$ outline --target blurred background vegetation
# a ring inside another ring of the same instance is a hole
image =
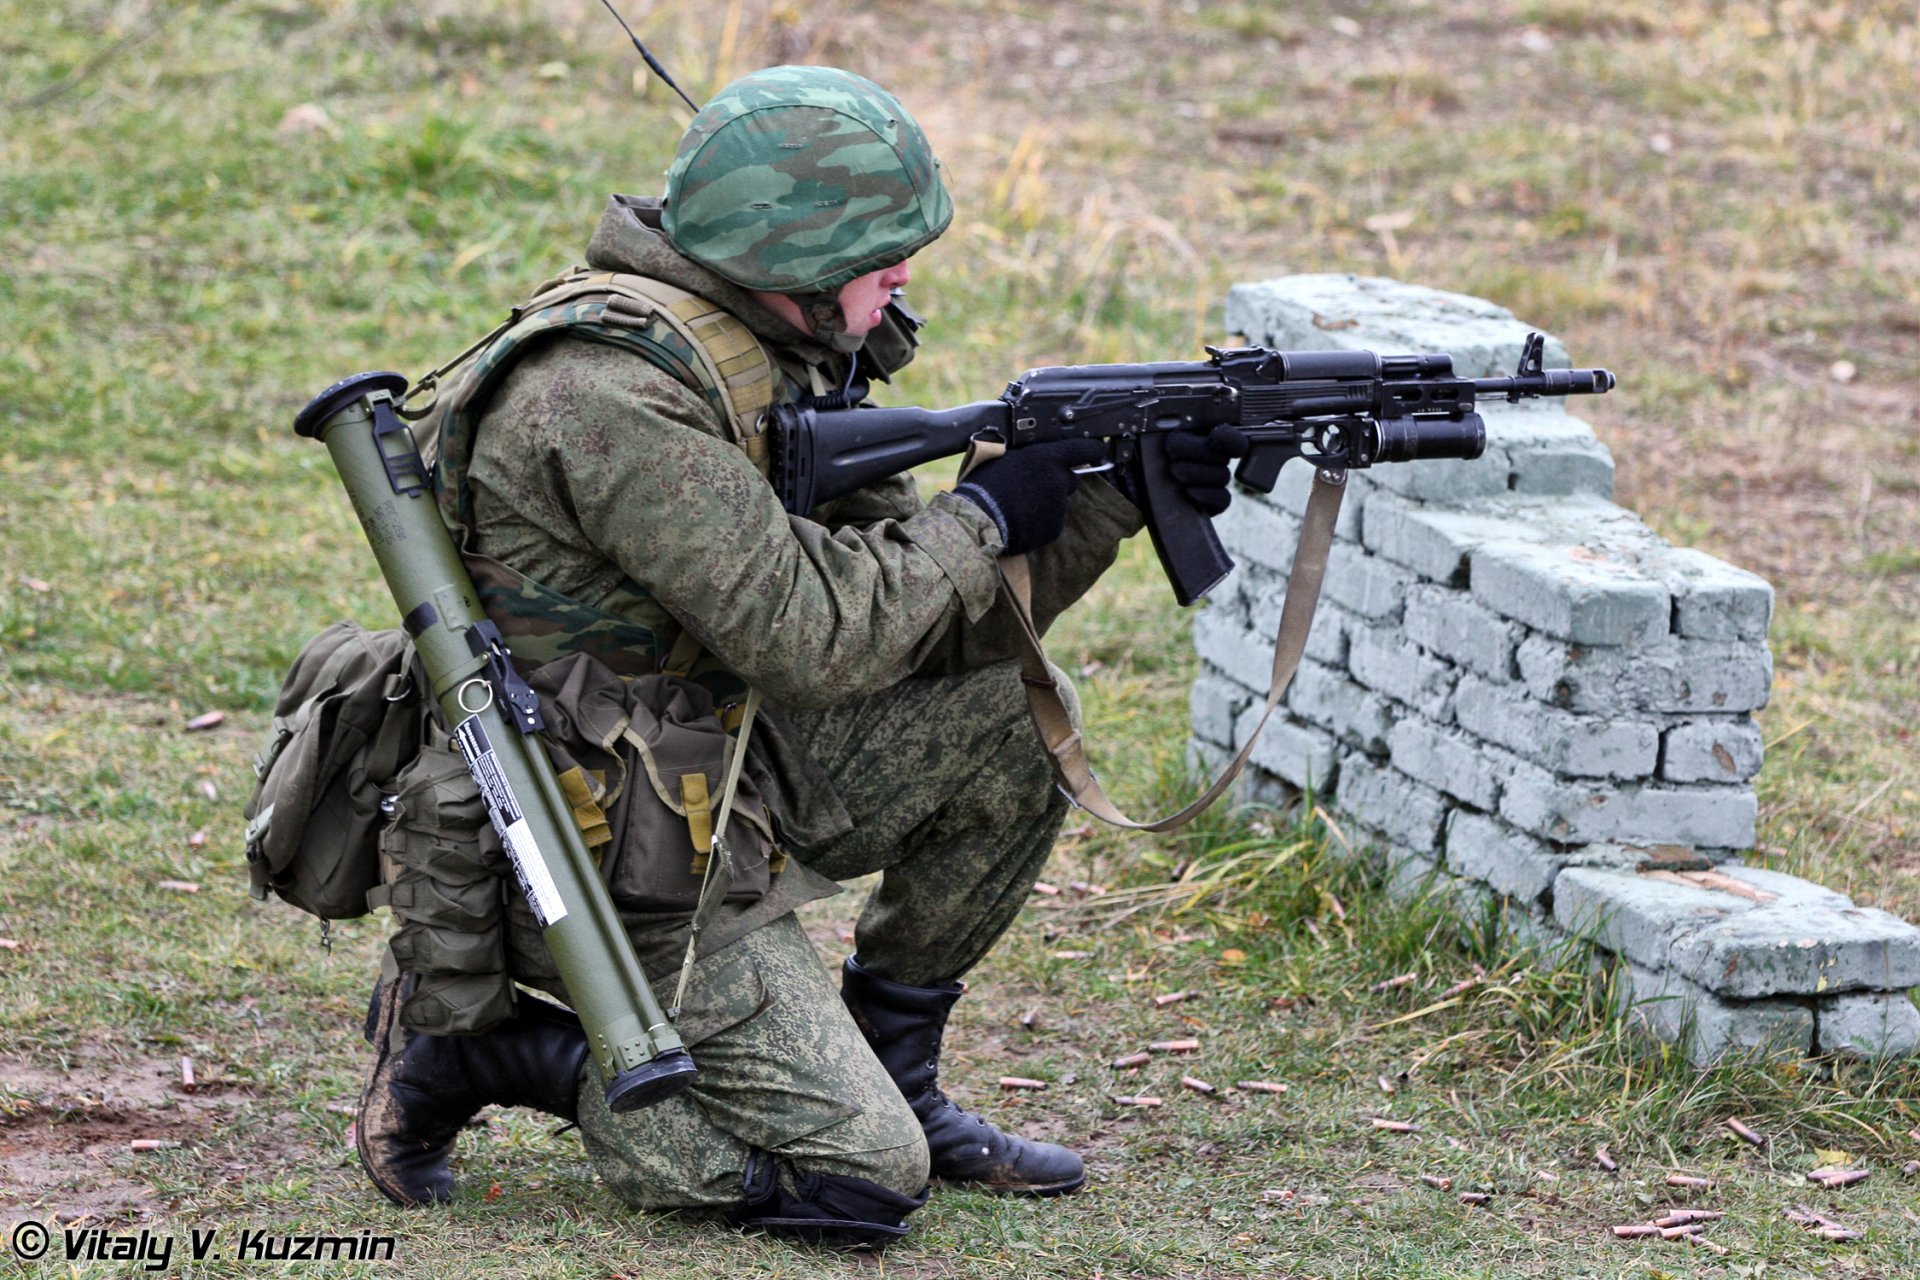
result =
[[[319,387],[363,367],[424,372],[582,250],[607,192],[654,192],[688,113],[645,69],[595,0],[239,0],[0,3],[0,936],[0,1053],[22,1079],[0,1136],[71,1182],[52,1202],[120,1211],[385,1220],[337,1144],[359,1057],[347,1033],[381,930],[356,922],[322,962],[304,921],[241,900],[238,805],[274,689],[299,644],[339,615],[385,626],[390,610],[323,452],[290,436],[290,416]],[[960,207],[953,232],[914,260],[913,300],[933,320],[923,357],[888,395],[899,403],[972,400],[1034,364],[1195,357],[1231,283],[1308,270],[1382,274],[1493,298],[1623,378],[1616,394],[1581,406],[1619,462],[1619,498],[1667,536],[1763,573],[1779,589],[1759,859],[1920,918],[1920,384],[1920,34],[1913,5],[1885,0],[1577,0],[1208,2],[631,0],[626,17],[697,100],[740,72],[779,60],[838,63],[895,89],[935,140]],[[1064,843],[1061,878],[1142,884],[1195,857],[1217,860],[1223,894],[1178,916],[1143,913],[1106,929],[1069,912],[982,971],[978,1102],[1011,1053],[1060,1080],[1058,1133],[1093,1150],[1102,1191],[1046,1209],[942,1196],[917,1244],[887,1261],[920,1272],[1094,1274],[1362,1274],[1396,1256],[1405,1275],[1619,1274],[1592,1231],[1633,1212],[1644,1187],[1595,1180],[1584,1154],[1603,1131],[1652,1160],[1734,1160],[1712,1136],[1725,1114],[1759,1114],[1781,1132],[1781,1158],[1851,1140],[1892,1159],[1918,1090],[1912,1076],[1789,1071],[1701,1076],[1620,1036],[1579,971],[1522,961],[1501,994],[1378,1030],[1434,995],[1368,987],[1411,966],[1444,988],[1475,963],[1505,974],[1499,949],[1387,904],[1363,873],[1324,861],[1325,832],[1218,821],[1184,844],[1086,833]],[[689,1275],[716,1246],[733,1265],[790,1273],[805,1255],[619,1216],[568,1144],[509,1120],[475,1160],[505,1176],[506,1210],[404,1220],[420,1270],[488,1248],[584,1275],[619,1272],[637,1231]],[[1185,624],[1141,546],[1056,633],[1054,656],[1081,675],[1103,770],[1139,809],[1181,795],[1186,687],[1194,669]],[[1207,1016],[1244,1071],[1292,1071],[1305,1094],[1262,1119],[1227,1109],[1137,1120],[1102,1101],[1109,1048],[1138,1023],[1130,972],[1230,990]],[[185,1046],[232,1086],[217,1117],[170,1115],[200,1146],[133,1171],[109,1160],[111,1195],[80,1168],[105,1112],[44,1102],[89,1072],[123,1082]],[[1520,1201],[1477,1219],[1411,1179],[1421,1161],[1348,1123],[1395,1100],[1374,1085],[1441,1044],[1445,1085],[1421,1094],[1469,1145],[1432,1158]],[[1745,1259],[1864,1277],[1915,1265],[1920,1225],[1883,1178],[1872,1242],[1835,1260],[1776,1223],[1747,1229]],[[1772,1155],[1724,1173],[1753,1206],[1779,1200]],[[1140,1198],[1177,1168],[1173,1207]],[[184,719],[215,709],[227,724],[188,736]],[[203,894],[156,893],[158,877],[203,884]]]

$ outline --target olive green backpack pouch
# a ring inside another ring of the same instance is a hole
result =
[[[692,912],[700,898],[733,739],[709,693],[698,684],[665,674],[622,678],[588,655],[580,654],[543,666],[528,681],[540,695],[547,726],[543,735],[591,848],[596,846],[587,810],[606,816],[600,869],[615,906],[623,912],[654,913]],[[749,775],[738,782],[727,834],[735,874],[726,902],[745,905],[763,897],[784,860],[777,848],[767,806]]]
[[[378,842],[388,784],[420,747],[427,714],[412,673],[413,646],[399,630],[369,632],[353,622],[338,622],[311,640],[297,657],[279,693],[268,740],[253,761],[257,782],[245,807],[245,842],[253,897],[264,901],[270,893],[323,920],[355,918],[369,913],[368,894],[380,881]]]
[[[437,1034],[472,1034],[485,1031],[513,1014],[516,1000],[507,970],[504,919],[510,865],[462,756],[434,729],[432,739],[392,781],[387,809],[389,820],[377,839],[384,882],[366,895],[370,906],[389,906],[398,927],[389,944],[396,966],[417,976],[399,1016],[409,1029]]]

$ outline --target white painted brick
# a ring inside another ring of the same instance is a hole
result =
[[[1297,459],[1285,465],[1279,474],[1274,490],[1264,499],[1297,520],[1302,518],[1307,508],[1315,474],[1314,469]],[[1370,471],[1357,471],[1349,474],[1335,526],[1336,539],[1356,542],[1359,538],[1364,509],[1378,489]]]
[[[1410,572],[1380,557],[1366,553],[1357,543],[1334,545],[1330,555],[1323,589],[1324,597],[1373,622],[1399,622],[1407,590],[1417,580]]]
[[[1242,711],[1255,700],[1253,692],[1221,675],[1204,672],[1193,684],[1190,696],[1190,724],[1194,735],[1216,743],[1229,744],[1234,742],[1235,724]]]
[[[1639,875],[1630,870],[1603,868],[1568,868],[1559,873],[1553,884],[1555,922],[1570,932],[1591,938],[1601,947],[1656,970],[1668,966],[1673,938],[1751,909],[1753,902],[1734,895]]]
[[[1670,638],[1648,645],[1619,647],[1585,646],[1535,634],[1522,641],[1515,654],[1522,681],[1534,698],[1571,710],[1609,714],[1643,711],[1676,713],[1753,711],[1766,705],[1772,677],[1772,657],[1763,644]]]
[[[1187,752],[1187,764],[1190,777],[1197,779],[1212,779],[1232,758],[1234,753],[1224,745],[1190,737]]]
[[[1920,929],[1884,911],[1858,907],[1813,907],[1784,901],[1760,906],[1674,940],[1671,963],[1678,972],[1726,997],[1753,998],[1779,994],[1808,995],[1857,990],[1903,990],[1920,985]]]
[[[1288,718],[1283,709],[1278,709],[1266,724],[1249,758],[1250,762],[1299,789],[1325,795],[1335,786],[1336,746],[1331,735],[1312,726]],[[1234,744],[1236,751],[1242,747],[1258,723],[1263,708],[1259,703],[1247,707],[1235,728]]]
[[[1920,1050],[1920,1011],[1904,991],[1837,996],[1820,1002],[1816,1008],[1818,1050],[1872,1060],[1911,1055]]]
[[[1408,776],[1484,811],[1493,809],[1498,801],[1504,762],[1512,759],[1491,748],[1476,749],[1476,744],[1464,735],[1416,716],[1406,716],[1393,725],[1388,737],[1392,765]]]
[[[1690,1062],[1703,1068],[1730,1057],[1806,1054],[1813,1049],[1815,1020],[1813,1011],[1803,1005],[1782,1001],[1728,1002],[1673,974],[1626,965],[1620,989],[1624,1016],[1667,1042],[1684,1042]]]
[[[1751,788],[1694,787],[1682,789],[1634,783],[1579,782],[1560,778],[1530,764],[1516,763],[1501,791],[1500,815],[1518,828],[1555,842],[1582,844],[1607,841],[1677,844],[1711,848],[1751,848],[1754,840],[1758,806]]]
[[[1697,550],[1664,546],[1644,556],[1643,569],[1665,581],[1674,599],[1674,633],[1699,639],[1763,641],[1766,637],[1774,603],[1774,591],[1764,579]]]
[[[1486,300],[1384,278],[1328,273],[1293,275],[1255,283],[1236,284],[1230,290],[1224,312],[1227,331],[1246,334],[1251,342],[1284,350],[1373,350],[1384,354],[1445,352],[1454,355],[1454,372],[1463,377],[1505,376],[1514,372],[1529,327],[1509,310]],[[1546,367],[1566,368],[1570,361],[1560,340],[1548,336],[1544,356]]]
[[[1497,615],[1475,603],[1466,593],[1428,583],[1416,583],[1407,590],[1402,622],[1408,638],[1435,655],[1496,681],[1510,681],[1516,678],[1515,652],[1524,633],[1520,625]]]
[[[1453,586],[1466,586],[1470,554],[1487,543],[1509,541],[1540,541],[1547,535],[1544,530],[1518,522],[1505,513],[1483,510],[1455,510],[1414,505],[1396,497],[1377,493],[1368,504],[1361,523],[1361,542],[1369,550],[1429,580]]]
[[[1310,660],[1302,662],[1287,695],[1287,706],[1296,716],[1327,729],[1340,739],[1370,755],[1383,756],[1388,752],[1387,735],[1395,719],[1391,706],[1384,697],[1347,678],[1342,672]]]
[[[1544,843],[1527,836],[1486,815],[1457,809],[1450,817],[1446,840],[1446,864],[1452,872],[1477,880],[1502,895],[1530,905],[1544,900],[1567,860]]]
[[[1439,847],[1441,829],[1448,807],[1443,796],[1388,767],[1376,765],[1362,754],[1350,752],[1340,756],[1338,798],[1341,808],[1400,845],[1431,857]]]
[[[1356,617],[1323,597],[1318,604],[1304,653],[1313,660],[1344,669],[1348,661],[1348,630],[1359,622]],[[1269,650],[1268,665],[1270,670],[1272,645],[1276,639],[1283,601],[1279,593],[1272,593],[1250,605],[1250,619],[1256,633]]]
[[[1467,674],[1457,684],[1453,709],[1456,723],[1473,734],[1511,750],[1556,773],[1580,777],[1642,779],[1653,776],[1660,751],[1660,728],[1651,721],[1580,716],[1530,699],[1515,686],[1500,686]]]
[[[1623,646],[1666,636],[1673,610],[1666,587],[1640,574],[1635,565],[1592,552],[1586,548],[1499,542],[1476,547],[1469,558],[1472,598],[1493,611],[1548,634],[1584,644]]]
[[[1248,562],[1278,571],[1283,577],[1290,570],[1298,541],[1300,522],[1296,516],[1253,494],[1237,491],[1227,510],[1215,519],[1214,526],[1223,546],[1236,561]]]
[[[1749,779],[1759,771],[1763,758],[1763,739],[1760,729],[1746,714],[1730,716],[1706,717],[1678,724],[1668,730],[1662,740],[1660,776],[1669,781],[1731,783]]]
[[[1443,724],[1451,721],[1451,699],[1458,672],[1452,666],[1424,652],[1396,629],[1357,626],[1350,638],[1348,667],[1353,677],[1362,684],[1410,706],[1430,720]]]
[[[1596,439],[1589,424],[1567,412],[1563,401],[1538,400],[1512,404],[1499,401],[1481,403],[1479,407],[1487,426],[1490,452],[1497,447],[1505,452],[1508,466],[1507,488],[1517,495],[1586,495],[1610,500],[1613,492],[1614,464],[1608,449]]]
[[[1229,614],[1206,608],[1194,619],[1194,644],[1202,660],[1236,683],[1257,690],[1264,695],[1271,677],[1272,644],[1240,625]]]
[[[1452,505],[1488,497],[1504,496],[1509,491],[1509,471],[1506,450],[1491,445],[1478,459],[1425,459],[1411,462],[1379,464],[1367,472],[1381,489],[1415,501]]]

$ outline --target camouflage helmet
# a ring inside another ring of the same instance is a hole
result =
[[[731,83],[708,101],[691,122],[667,175],[663,229],[678,250],[729,281],[749,289],[795,295],[831,294],[856,277],[900,262],[945,232],[953,211],[935,156],[921,128],[891,94],[858,75],[825,66],[781,66],[756,71]]]

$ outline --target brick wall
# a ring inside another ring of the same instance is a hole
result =
[[[1754,841],[1762,738],[1751,714],[1765,705],[1773,673],[1766,637],[1774,593],[1761,578],[1698,552],[1669,545],[1612,500],[1613,460],[1565,401],[1482,405],[1490,442],[1482,459],[1391,465],[1352,475],[1306,660],[1252,757],[1243,796],[1280,802],[1310,787],[1385,858],[1398,886],[1441,885],[1458,902],[1502,900],[1525,935],[1589,934],[1624,967],[1631,1015],[1706,1061],[1730,1049],[1791,1049],[1875,1055],[1920,1052],[1920,1013],[1904,992],[1920,983],[1920,929],[1800,880],[1739,865]],[[1450,351],[1462,376],[1507,375],[1516,366],[1527,326],[1487,301],[1373,278],[1307,274],[1233,288],[1226,327],[1278,350]],[[1296,462],[1269,496],[1240,492],[1217,528],[1239,567],[1194,622],[1203,671],[1192,692],[1194,762],[1215,769],[1244,741],[1264,696],[1277,620],[1312,475]],[[1547,366],[1567,367],[1565,347],[1549,338]]]

